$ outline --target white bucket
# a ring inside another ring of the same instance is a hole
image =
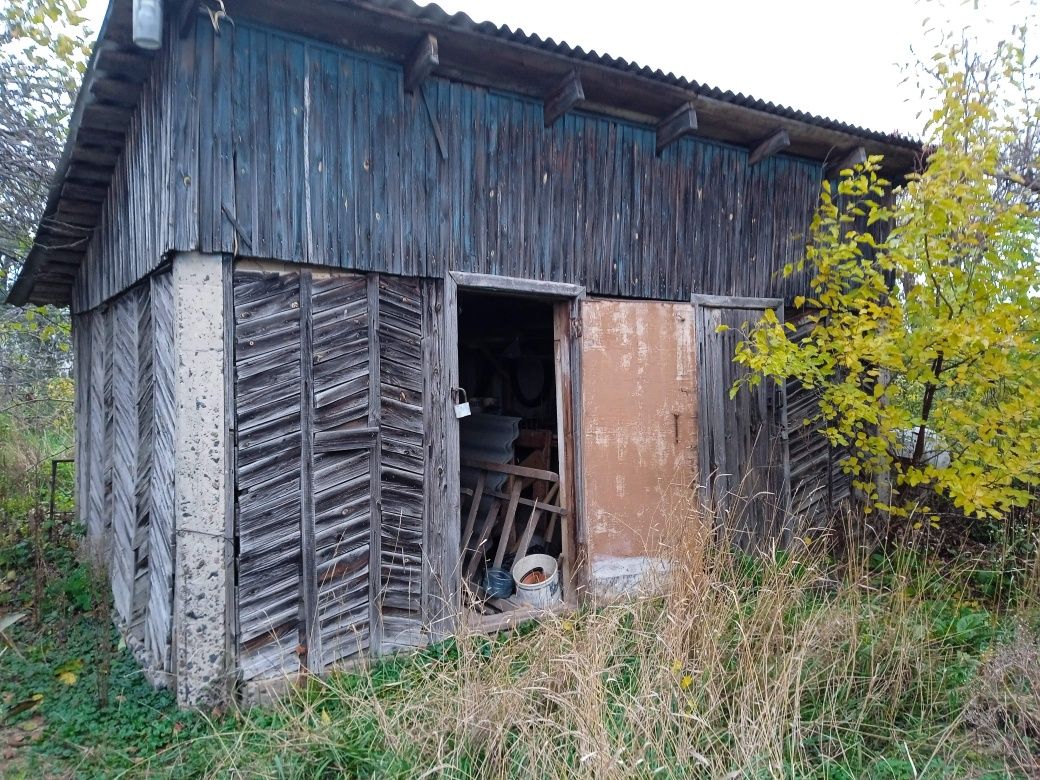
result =
[[[523,603],[538,607],[549,607],[561,601],[561,587],[558,566],[556,559],[548,555],[535,554],[523,557],[512,566],[511,573],[516,585],[516,591],[515,598]],[[541,569],[545,575],[544,581],[533,584],[523,584],[522,579],[536,569]]]

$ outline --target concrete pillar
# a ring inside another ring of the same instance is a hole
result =
[[[206,706],[227,700],[233,668],[228,652],[228,574],[231,562],[227,560],[226,473],[225,367],[223,262],[221,256],[187,252],[174,257],[172,272],[176,366],[174,396],[176,424],[175,445],[175,553],[173,635],[177,701],[182,706]]]

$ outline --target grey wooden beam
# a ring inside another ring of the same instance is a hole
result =
[[[867,158],[866,149],[862,146],[857,146],[848,150],[839,158],[834,162],[828,165],[825,171],[825,178],[832,178],[838,176],[842,170],[853,168],[855,165],[864,163]]]
[[[94,216],[96,217],[100,215],[101,207],[100,203],[92,201],[79,200],[67,198],[62,198],[59,202],[59,210],[69,213],[73,213]]]
[[[142,87],[141,82],[135,82],[103,78],[99,78],[94,80],[90,87],[90,92],[98,99],[124,106],[135,106],[139,97]]]
[[[71,182],[66,182],[62,188],[62,198],[84,201],[101,202],[104,200],[107,192],[107,187],[78,184]]]
[[[657,134],[656,151],[658,155],[668,146],[685,136],[691,134],[697,130],[698,125],[696,112],[692,102],[688,102],[679,107],[657,125]]]
[[[426,34],[417,44],[409,56],[404,69],[404,91],[409,94],[413,93],[425,80],[439,64],[438,41],[432,34]]]
[[[579,285],[548,281],[524,279],[494,275],[452,271],[450,276],[458,287],[513,294],[520,296],[537,296],[561,298],[576,298],[585,296],[585,288]]]
[[[100,72],[117,75],[127,80],[142,82],[146,80],[150,70],[151,58],[140,54],[116,47],[109,47],[100,49],[97,57],[96,70]]]
[[[59,201],[59,207],[49,218],[66,225],[86,227],[91,227],[97,222],[97,216],[78,212],[71,212],[63,210]]]
[[[88,237],[93,233],[91,228],[66,224],[52,215],[46,215],[41,219],[40,234],[46,233],[46,240],[62,239],[62,246],[86,244]],[[40,235],[36,238],[39,242]]]
[[[781,128],[758,144],[751,153],[748,160],[748,165],[753,166],[790,146],[790,138],[786,130]]]
[[[98,148],[78,145],[73,148],[71,155],[71,161],[84,162],[103,166],[114,167],[119,158],[120,150],[113,147]]]
[[[64,250],[43,248],[42,250],[48,262],[52,262],[61,263],[69,265],[79,265],[84,257],[83,253]]]
[[[544,100],[543,110],[545,127],[551,127],[557,120],[570,111],[585,99],[583,87],[578,73],[572,69],[559,83]]]
[[[99,166],[86,163],[77,163],[75,162],[69,165],[66,174],[66,179],[78,180],[83,183],[102,183],[106,186],[111,179],[114,166]]]
[[[370,451],[369,558],[369,647],[372,656],[378,656],[381,651],[383,634],[382,597],[382,436],[377,435]],[[366,278],[366,289],[368,308],[369,390],[369,402],[367,426],[379,430],[382,424],[381,387],[380,302],[380,274],[371,272]]]
[[[783,305],[783,299],[768,297],[750,297],[691,294],[691,304],[711,308],[762,310],[770,308],[774,309]]]
[[[300,464],[300,537],[301,541],[300,598],[301,602],[300,641],[306,648],[306,669],[319,675],[324,669],[318,608],[318,588],[316,540],[315,536],[314,457],[314,408],[312,308],[313,298],[311,272],[305,270],[300,275],[299,301],[301,388],[300,423],[301,449]]]
[[[96,103],[87,106],[84,110],[82,120],[82,127],[104,131],[124,134],[132,116],[131,110],[126,107],[106,106]]]

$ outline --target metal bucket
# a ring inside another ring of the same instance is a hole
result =
[[[549,607],[560,602],[562,589],[559,577],[559,569],[556,559],[548,555],[536,554],[525,556],[514,564],[511,571],[513,580],[516,586],[516,599],[524,603],[538,607]]]

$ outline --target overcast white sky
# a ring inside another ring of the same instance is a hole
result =
[[[478,21],[490,21],[626,59],[705,83],[882,131],[919,132],[917,91],[903,82],[902,65],[913,60],[911,47],[924,54],[933,50],[938,40],[936,33],[926,34],[925,18],[947,29],[969,28],[989,42],[1005,36],[1037,6],[1037,0],[757,0],[443,0],[439,4],[449,12],[464,11]],[[108,0],[88,0],[91,15],[99,24]]]

